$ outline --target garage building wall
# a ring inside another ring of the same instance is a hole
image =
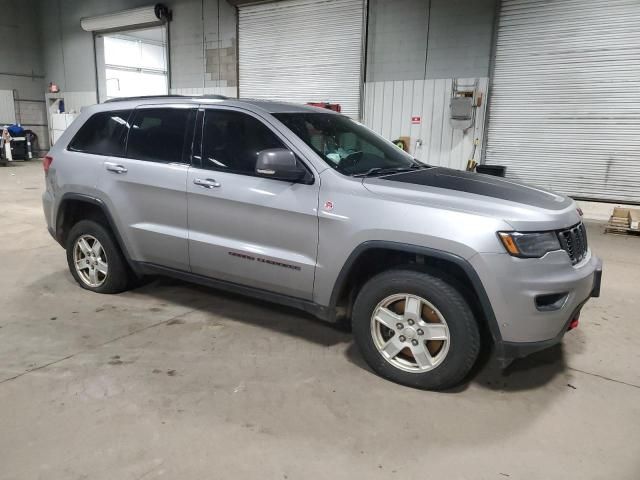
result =
[[[41,41],[38,19],[36,15],[38,0],[27,0],[16,2],[0,0],[0,43],[2,50],[0,70],[0,88],[4,100],[0,109],[0,122],[20,122],[28,129],[33,130],[38,136],[40,145],[48,146],[47,129],[41,125],[46,124],[46,120],[43,95],[45,87],[44,70],[44,63],[40,45]]]
[[[470,158],[480,159],[484,130],[484,116],[486,100],[476,112],[475,127],[465,131],[452,129],[449,123],[449,100],[455,79],[461,85],[476,85],[486,99],[496,6],[496,0],[370,0],[368,15],[367,60],[363,119],[366,124],[385,137],[392,140],[402,136],[410,136],[409,152],[427,163],[463,169]],[[420,116],[420,124],[411,124],[411,116]]]
[[[169,39],[171,78],[171,93],[222,93],[234,96],[237,84],[236,71],[235,37],[236,27],[235,9],[224,0],[175,0],[162,2],[173,11],[173,20],[169,26]],[[55,81],[63,91],[85,96],[87,103],[90,98],[96,101],[96,79],[93,34],[82,30],[80,23],[81,18],[154,4],[149,0],[111,0],[107,2],[100,0],[40,0],[40,26],[47,36],[43,40],[45,81]]]
[[[366,81],[371,82],[394,80],[415,80],[429,78],[488,77],[493,34],[493,27],[496,9],[496,0],[369,0]]]

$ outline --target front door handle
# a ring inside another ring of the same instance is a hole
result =
[[[213,179],[209,178],[205,179],[195,178],[193,182],[196,185],[211,189],[214,188],[219,187],[222,185],[220,183]]]
[[[105,162],[105,166],[106,170],[119,174],[125,173],[128,171],[127,168],[122,165],[110,162]]]

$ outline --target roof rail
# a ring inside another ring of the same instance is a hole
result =
[[[201,98],[214,99],[225,100],[229,98],[222,95],[184,95],[170,94],[168,95],[156,95],[144,96],[122,97],[117,97],[106,100],[104,103],[110,103],[128,101],[135,100],[158,99],[185,98]]]

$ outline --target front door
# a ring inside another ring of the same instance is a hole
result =
[[[263,120],[251,114],[228,108],[206,108],[204,114],[201,145],[202,149],[188,175],[189,249],[192,272],[214,278],[311,300],[318,241],[318,224],[317,209],[319,182],[317,178],[312,184],[295,183],[256,176],[254,172],[258,151],[271,148],[290,148],[281,136],[273,131]]]
[[[135,109],[127,124],[129,131],[125,155],[115,157],[109,157],[104,161],[99,187],[104,191],[107,202],[132,259],[180,270],[189,270],[186,187],[191,140],[187,137],[192,136],[196,109],[177,106],[154,106]]]

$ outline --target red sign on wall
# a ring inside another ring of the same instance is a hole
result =
[[[421,122],[421,117],[419,116],[412,116],[411,119],[411,123],[414,124],[420,124]]]

